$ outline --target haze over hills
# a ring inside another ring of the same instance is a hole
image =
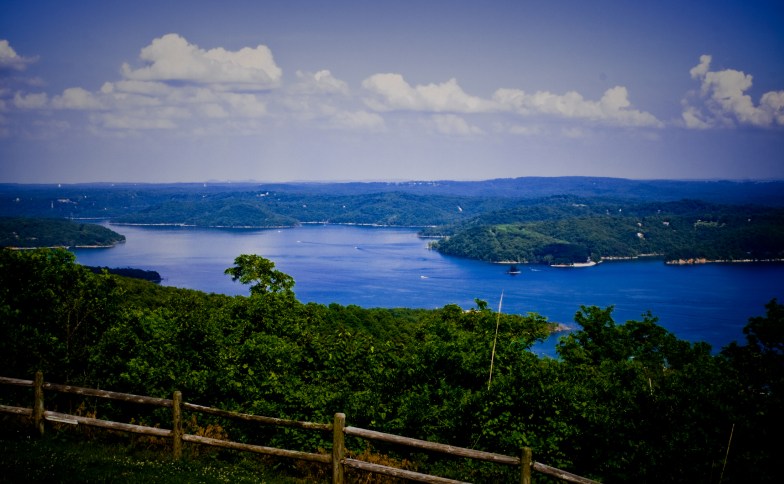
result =
[[[689,199],[728,204],[750,204],[774,206],[784,206],[784,180],[760,181],[721,180],[715,181],[679,180],[637,180],[597,177],[524,177],[478,181],[414,181],[400,182],[286,183],[240,182],[157,184],[117,183],[98,183],[59,185],[31,184],[0,184],[0,214],[10,216],[33,216],[110,218],[147,209],[168,200],[222,196],[229,194],[265,193],[270,192],[311,197],[324,196],[352,196],[396,192],[425,196],[528,199],[560,195],[571,195],[581,197],[597,197],[643,201],[665,201]]]

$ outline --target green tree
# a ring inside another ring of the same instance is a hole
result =
[[[91,349],[114,317],[119,299],[113,279],[105,274],[93,274],[87,269],[75,263],[75,255],[63,249],[37,249],[25,251],[2,249],[0,253],[0,353],[6,375],[29,378],[37,370],[42,370],[49,379],[69,382],[76,378],[83,380],[88,371],[88,362]]]
[[[270,260],[258,255],[253,255],[243,254],[234,259],[235,266],[225,270],[225,274],[230,275],[234,281],[238,281],[243,284],[251,284],[250,291],[252,295],[274,293],[293,294],[294,279],[290,276],[282,272],[275,269],[275,264]]]

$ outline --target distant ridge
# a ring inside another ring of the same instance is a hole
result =
[[[460,181],[440,180],[436,181],[311,183],[258,184],[267,187],[283,190],[304,190],[313,193],[334,193],[350,194],[396,191],[413,193],[454,196],[537,198],[558,195],[573,195],[583,197],[599,197],[662,201],[686,199],[694,199],[720,203],[742,204],[747,203],[784,206],[784,180],[638,180],[603,177],[526,177],[493,179],[481,181]]]
[[[478,181],[333,182],[267,183],[186,183],[164,184],[106,183],[47,185],[0,184],[0,216],[108,220],[127,223],[237,227],[274,227],[289,226],[302,222],[319,222],[422,226],[457,222],[477,213],[504,209],[526,201],[566,196],[576,198],[637,203],[694,200],[718,204],[784,207],[784,180],[754,181],[637,180],[597,177],[524,177]]]

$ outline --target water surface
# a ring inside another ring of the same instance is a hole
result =
[[[536,265],[520,265],[521,275],[507,275],[505,266],[445,256],[427,248],[427,240],[418,238],[414,229],[326,225],[308,225],[291,229],[253,230],[230,230],[176,227],[110,226],[127,237],[125,243],[109,249],[74,249],[78,262],[88,265],[143,268],[160,272],[163,284],[231,295],[248,294],[248,288],[222,274],[239,254],[258,254],[274,261],[276,268],[294,277],[296,296],[303,302],[354,304],[365,307],[400,307],[433,308],[455,303],[465,308],[475,307],[475,298],[485,300],[496,310],[503,292],[503,313],[538,312],[553,321],[571,324],[580,305],[615,306],[614,316],[617,322],[640,318],[648,310],[658,317],[660,324],[685,340],[709,342],[716,349],[734,340],[743,340],[742,329],[750,316],[764,315],[764,305],[774,297],[784,301],[784,264],[712,264],[689,266],[667,266],[660,260],[606,262],[590,268],[554,268]]]

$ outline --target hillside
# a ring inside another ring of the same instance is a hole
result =
[[[0,247],[30,248],[37,247],[110,247],[125,240],[124,236],[100,225],[80,223],[69,220],[44,218],[0,217]]]
[[[631,205],[583,200],[584,203],[554,203],[524,207],[513,210],[480,215],[461,225],[425,230],[422,234],[439,235],[444,237],[431,245],[444,254],[497,262],[501,261],[558,264],[566,264],[606,258],[633,258],[645,255],[658,255],[666,260],[695,259],[734,261],[784,260],[784,210],[776,208],[720,205],[689,201]]]
[[[481,213],[510,208],[527,201],[557,196],[619,200],[634,203],[688,199],[731,205],[748,204],[783,207],[784,203],[784,181],[757,182],[747,181],[667,181],[580,177],[503,179],[471,182],[445,181],[384,183],[288,183],[122,184],[27,185],[0,184],[0,216],[15,216],[61,218],[93,218],[116,221],[122,216],[127,223],[192,223],[202,225],[249,225],[328,221],[428,226],[455,222]],[[195,218],[191,211],[194,206],[210,213],[202,219]]]
[[[500,179],[474,182],[447,181],[383,183],[197,184],[147,185],[142,184],[45,186],[41,185],[0,185],[0,216],[98,219],[120,224],[173,225],[232,228],[282,228],[307,223],[322,223],[420,227],[422,236],[442,238],[432,246],[444,254],[497,262],[570,263],[613,257],[636,257],[651,253],[670,259],[753,260],[781,259],[784,255],[784,182],[634,180],[582,177]],[[70,229],[73,234],[44,242],[40,235],[22,235],[12,227],[6,231],[7,245],[22,237],[41,245],[93,245],[78,238],[86,228]]]

